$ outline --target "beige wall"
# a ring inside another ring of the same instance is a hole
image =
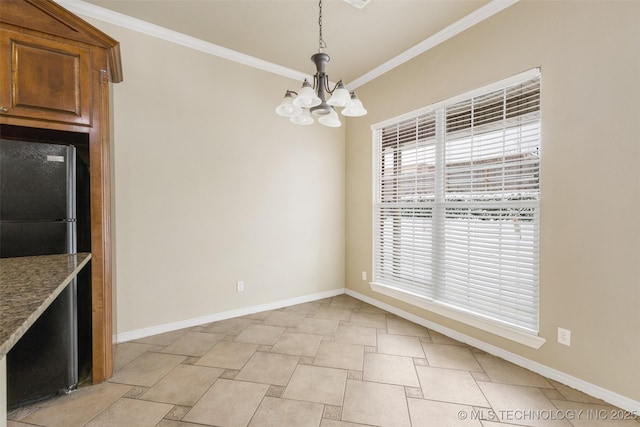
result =
[[[640,45],[640,2],[553,2],[523,1],[357,90],[371,112],[364,120],[350,120],[347,127],[346,191],[347,201],[346,246],[346,287],[537,362],[639,401],[638,368],[640,353],[640,224],[637,220],[640,207]],[[372,145],[369,125],[538,66],[542,69],[542,133],[540,285],[540,335],[548,341],[537,351],[371,292],[359,272],[372,270]],[[555,343],[557,326],[572,330],[572,344],[569,348]]]
[[[273,112],[287,88],[295,89],[300,83],[95,20],[89,22],[121,42],[124,82],[113,86],[116,256],[116,330],[119,334],[224,312],[344,288],[344,128],[332,129],[322,126],[296,127]],[[237,294],[234,283],[239,280],[245,281],[245,291]]]

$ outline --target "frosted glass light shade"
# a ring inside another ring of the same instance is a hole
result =
[[[280,105],[275,110],[278,115],[285,117],[291,117],[300,114],[303,110],[299,107],[294,105],[293,102],[294,99],[291,92],[288,90]]]
[[[351,99],[350,95],[348,91],[344,86],[343,81],[339,81],[337,86],[331,97],[327,102],[328,105],[339,107],[344,107]]]
[[[306,109],[302,109],[302,112],[298,115],[292,116],[290,119],[291,123],[293,123],[299,125],[309,125],[314,123],[314,119],[310,116],[309,112],[310,111]]]
[[[367,111],[364,107],[361,101],[358,99],[356,94],[352,92],[351,100],[347,103],[342,111],[342,115],[350,117],[355,117],[367,115]]]
[[[317,105],[321,103],[321,99],[317,95],[307,80],[305,79],[304,83],[297,96],[293,102],[295,106],[305,108],[309,108]]]
[[[341,123],[338,114],[335,112],[337,111],[333,111],[329,114],[323,116],[318,119],[319,122],[324,125],[330,127],[340,127]]]

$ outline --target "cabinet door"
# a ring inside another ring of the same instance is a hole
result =
[[[91,125],[91,79],[89,75],[91,52],[89,47],[9,31],[3,29],[0,33],[0,61],[8,65],[0,68],[0,114],[5,115],[81,125]]]

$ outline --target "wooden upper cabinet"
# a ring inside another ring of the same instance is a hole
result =
[[[61,42],[18,32],[4,31],[0,36],[0,54],[2,58],[9,60],[9,66],[2,67],[0,78],[0,102],[1,114],[5,115],[87,126],[91,126],[91,81],[89,77],[91,61],[91,47],[79,43]]]

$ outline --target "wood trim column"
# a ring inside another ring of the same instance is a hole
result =
[[[112,269],[111,250],[111,198],[109,118],[109,98],[108,77],[106,69],[94,70],[94,110],[100,118],[100,123],[94,123],[90,141],[90,176],[91,198],[92,268],[92,307],[93,383],[99,383],[111,377],[113,370],[113,346],[111,273]],[[101,51],[98,55],[103,56],[105,52]],[[101,58],[97,63],[104,63]]]

